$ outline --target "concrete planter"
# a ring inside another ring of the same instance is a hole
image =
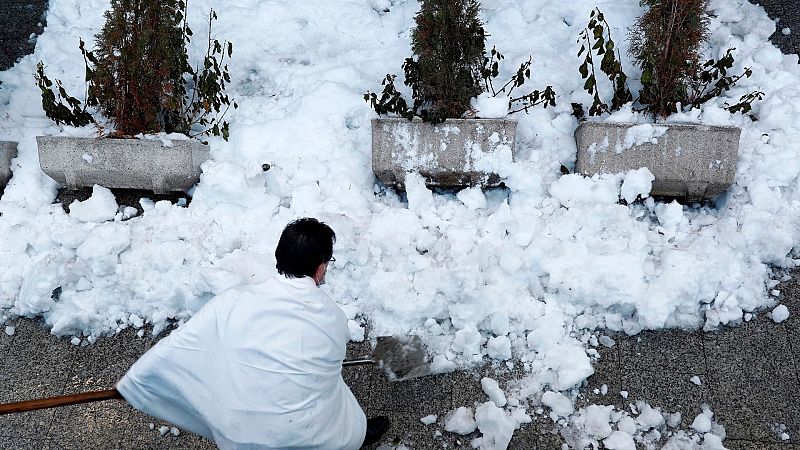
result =
[[[17,143],[8,141],[0,141],[0,189],[4,188],[12,176],[11,165],[11,160],[17,156]]]
[[[586,175],[601,173],[617,173],[647,167],[655,177],[651,194],[655,196],[678,197],[689,201],[708,200],[723,192],[732,184],[735,175],[740,129],[735,127],[726,127],[678,124],[639,124],[596,122],[582,122],[576,130],[577,158],[576,171]]]
[[[49,176],[62,185],[72,189],[98,184],[110,188],[138,189],[151,190],[156,193],[162,193],[187,190],[198,182],[201,173],[200,164],[209,158],[209,147],[195,140],[174,140],[171,147],[164,146],[160,140],[58,137],[37,136],[37,142],[41,169]]]
[[[418,171],[426,180],[428,187],[497,186],[501,180],[499,176],[486,168],[491,166],[492,157],[502,152],[515,156],[515,143],[516,122],[512,120],[490,119],[447,119],[444,123],[432,125],[416,118],[412,121],[400,118],[381,118],[372,120],[372,164],[374,173],[387,185],[402,187],[407,172]]]

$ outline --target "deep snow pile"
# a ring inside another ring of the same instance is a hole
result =
[[[385,73],[400,73],[418,3],[404,0],[273,2],[233,0],[215,3],[220,18],[214,32],[234,43],[232,95],[241,106],[230,114],[232,141],[211,140],[212,154],[189,207],[144,201],[144,215],[127,220],[132,210],[115,211],[116,201],[102,189],[66,214],[52,202],[57,186],[39,170],[34,136],[44,134],[92,135],[93,130],[58,127],[44,117],[32,74],[39,59],[72,92],[83,92],[83,62],[76,44],[100,30],[108,0],[51,0],[46,28],[33,54],[0,75],[0,139],[20,141],[13,177],[0,203],[0,306],[7,315],[43,316],[55,333],[96,336],[149,322],[161,329],[169,318],[186,319],[216,293],[233,286],[261,281],[275,273],[273,250],[284,224],[299,216],[315,216],[328,222],[339,235],[327,289],[349,314],[354,339],[364,332],[358,324],[370,320],[375,334],[414,333],[423,336],[442,371],[481,361],[487,355],[498,362],[518,358],[532,376],[533,391],[571,389],[592,373],[587,331],[604,328],[634,334],[643,329],[714,327],[740,320],[745,312],[774,304],[770,266],[793,267],[790,251],[800,242],[800,70],[796,56],[784,56],[766,40],[775,28],[762,9],[743,0],[711,0],[713,16],[707,57],[718,57],[733,46],[737,72],[751,66],[754,75],[703,109],[671,118],[743,127],[735,185],[713,208],[646,201],[625,206],[618,203],[620,195],[631,200],[649,191],[649,171],[590,178],[560,174],[560,165],[574,166],[575,148],[570,102],[590,103],[577,70],[577,37],[596,4],[593,0],[485,0],[482,7],[490,42],[506,55],[505,71],[534,55],[532,86],[554,85],[559,106],[518,116],[519,161],[493,160],[509,188],[432,194],[417,175],[409,175],[407,199],[377,185],[370,166],[370,110],[360,95],[377,88]],[[640,11],[638,0],[624,0],[601,5],[619,43]],[[754,106],[759,122],[728,113],[719,106],[757,88],[767,97]],[[200,31],[211,0],[191,1],[190,20]],[[607,120],[645,120],[627,108]],[[638,77],[623,51],[624,66],[632,80]],[[196,57],[203,51],[199,38],[191,50]],[[269,162],[274,168],[263,174],[260,164]],[[50,294],[60,286],[57,302]]]

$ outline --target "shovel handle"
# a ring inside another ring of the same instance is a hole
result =
[[[41,409],[57,407],[92,402],[113,399],[119,399],[124,400],[121,394],[115,389],[108,389],[110,390],[95,391],[84,393],[40,399],[23,401],[12,403],[0,404],[0,415],[23,412]]]
[[[84,393],[24,401],[12,403],[0,404],[0,415],[30,411],[92,402],[105,400],[116,399],[124,400],[121,394],[115,389],[108,389],[110,390],[95,391]],[[375,364],[375,360],[367,359],[343,361],[343,367],[363,365]]]
[[[349,360],[343,361],[342,365],[343,367],[356,366],[363,365],[376,364],[376,361],[375,361],[371,359],[360,359],[358,360]]]

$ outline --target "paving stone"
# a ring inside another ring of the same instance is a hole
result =
[[[587,379],[586,383],[580,390],[578,399],[576,402],[576,408],[580,408],[590,404],[596,404],[613,405],[619,408],[623,408],[623,399],[617,395],[622,389],[621,379],[620,358],[619,354],[620,342],[627,340],[634,339],[627,336],[612,336],[615,340],[615,345],[609,348],[602,345],[595,348],[600,354],[600,358],[593,361],[593,366],[595,373]],[[601,388],[605,384],[607,388],[607,394],[603,396]],[[595,388],[601,393],[594,393]]]
[[[384,400],[380,398],[372,387],[376,385],[383,385],[387,383],[382,371],[376,367],[372,366],[359,366],[355,367],[344,368],[342,373],[344,381],[348,385],[364,411],[379,409],[384,404]]]
[[[4,0],[2,4],[3,12],[0,16],[0,71],[6,70],[14,65],[18,59],[33,52],[35,45],[35,39],[30,39],[31,34],[38,35],[42,33],[46,24],[46,12],[49,3],[45,0]]]
[[[377,410],[386,411],[393,411],[404,414],[416,414],[422,417],[433,411],[452,409],[452,386],[450,374],[434,375],[404,381],[390,382],[383,379],[378,379],[373,382],[370,388],[371,392],[370,407]]]
[[[20,327],[20,323],[23,319],[16,318],[7,320],[4,324],[0,324],[0,358],[5,358],[9,350],[13,344],[15,334],[10,336],[5,333],[5,326],[11,326],[15,327],[15,333],[16,335],[17,330],[16,329]],[[0,383],[3,381],[0,379]]]
[[[709,386],[712,393],[712,408],[717,418],[725,427],[729,438],[773,442],[782,442],[773,428],[776,423],[782,423],[790,430],[800,430],[800,416],[796,412],[800,406],[800,394],[798,390],[798,380],[793,358],[790,353],[785,329],[774,324],[753,325],[750,330],[732,329],[722,333],[706,335],[705,346],[709,369]],[[799,443],[797,437],[792,437],[791,443]]]
[[[13,389],[4,388],[0,390],[0,403],[13,402],[62,395],[68,371],[69,362],[64,362],[57,348],[52,345],[54,338],[35,321],[20,321],[14,341],[5,357],[0,362],[0,377],[4,386],[13,386]],[[0,416],[0,435],[9,435],[13,432],[15,437],[41,439],[46,437],[53,414],[53,409],[33,411]]]
[[[635,371],[647,370],[700,375],[706,373],[706,367],[702,343],[702,334],[698,332],[679,331],[664,331],[658,332],[646,331],[635,336],[617,339],[617,343],[619,347],[620,367],[623,374]]]
[[[652,407],[659,407],[663,413],[681,412],[681,427],[689,427],[697,414],[701,413],[701,404],[710,403],[711,398],[706,383],[698,386],[691,382],[688,374],[674,373],[664,371],[656,372],[642,371],[622,374],[622,386],[628,393],[628,398],[624,401],[625,405],[634,404],[638,401],[644,401]],[[620,397],[618,391],[615,396]]]
[[[69,406],[58,409],[54,418],[49,438],[54,448],[66,450],[92,448],[216,448],[211,442],[184,430],[177,437],[170,434],[161,436],[158,429],[162,425],[172,427],[173,425],[145,415],[137,411],[123,401],[107,401],[88,404]],[[154,423],[154,430],[149,429],[148,423]]]
[[[564,441],[553,422],[547,416],[540,416],[532,415],[533,422],[529,424],[523,424],[514,434],[508,448],[510,450],[530,450],[534,449],[541,450],[559,450]]]
[[[45,440],[16,437],[8,437],[0,436],[0,448],[6,449],[23,450],[39,450],[48,448],[49,442]]]
[[[372,354],[372,347],[369,339],[366,339],[362,342],[348,342],[347,348],[346,359],[352,359],[350,360],[369,358]]]
[[[120,433],[126,431],[127,417],[124,410],[124,403],[116,400],[88,404],[67,406],[54,409],[54,414],[48,437],[51,443],[51,448],[66,450],[93,448],[117,448],[120,440]]]
[[[728,439],[723,442],[724,446],[730,450],[800,450],[800,446],[792,444],[786,443],[760,442],[758,441],[744,440]]]
[[[412,449],[442,449],[444,443],[448,448],[459,448],[453,446],[457,439],[452,433],[443,432],[443,416],[439,416],[439,422],[429,425],[424,424],[414,415],[403,415],[391,414],[392,425],[381,440],[368,448],[375,449],[383,445],[389,445],[396,446],[403,444]],[[440,432],[441,436],[436,436],[437,429]]]

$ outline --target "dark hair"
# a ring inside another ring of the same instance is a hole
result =
[[[276,267],[279,273],[285,276],[297,278],[313,275],[319,265],[329,260],[332,256],[332,248],[336,238],[334,231],[327,225],[313,218],[301,218],[290,223],[284,228],[275,251]]]

